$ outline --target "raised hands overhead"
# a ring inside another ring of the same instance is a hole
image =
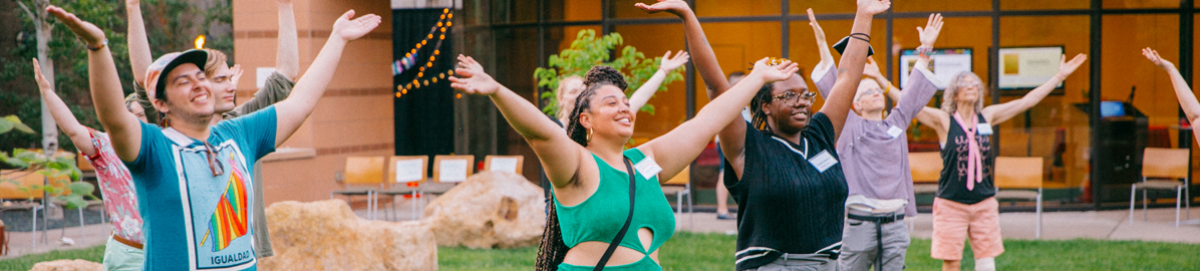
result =
[[[873,57],[868,57],[863,72],[863,76],[870,77],[868,78],[876,79],[884,77],[877,63],[873,59]]]
[[[34,78],[39,88],[43,93],[47,92],[54,92],[54,91],[49,81],[46,79],[41,70],[41,68],[37,59],[32,59],[35,74]]]
[[[82,20],[75,15],[66,11],[59,7],[51,5],[46,8],[46,11],[52,15],[61,23],[68,27],[72,32],[85,41],[86,45],[90,48],[97,48],[106,44],[107,40],[105,35],[102,30],[93,24]]]
[[[882,13],[887,11],[891,6],[891,0],[857,0],[857,5],[858,7],[857,12],[863,13],[867,15],[874,15]]]
[[[922,46],[927,46],[932,48],[939,35],[943,25],[943,16],[939,13],[931,14],[925,27],[917,27],[920,42]]]
[[[647,5],[643,3],[636,3],[635,6],[649,13],[656,13],[664,11],[679,16],[692,12],[686,1],[678,0],[658,0],[658,2],[651,5]]]
[[[502,86],[483,70],[483,67],[471,57],[462,55],[458,55],[459,62],[455,72],[456,76],[450,77],[452,88],[471,94],[482,95],[494,95]]]
[[[232,74],[229,79],[232,84],[236,87],[237,86],[241,76],[242,76],[244,71],[241,67],[240,64],[234,64],[230,69],[230,70]]]
[[[1066,59],[1064,54],[1061,61],[1059,70],[1057,74],[1060,81],[1063,80],[1070,75],[1086,61],[1087,57],[1085,54],[1078,54],[1068,62]]]
[[[1162,58],[1157,51],[1148,47],[1142,49],[1142,54],[1150,61],[1156,65],[1163,68],[1174,67],[1174,64]]]
[[[776,65],[769,65],[770,58],[763,58],[756,62],[754,68],[748,76],[757,75],[761,76],[763,83],[771,83],[788,79],[792,75],[799,71],[798,65],[789,60],[785,60],[781,63]]]
[[[817,47],[820,57],[820,61],[814,69],[814,73],[820,70],[832,69],[835,64],[831,51],[824,32],[815,17],[813,10],[810,7],[807,11],[809,22],[809,24],[813,29]],[[815,77],[813,80],[817,80]]]
[[[379,25],[382,21],[380,16],[373,14],[369,14],[355,19],[351,19],[355,14],[355,10],[350,10],[343,14],[334,24],[332,32],[346,41],[354,40],[364,36]]]
[[[688,62],[690,55],[686,51],[680,50],[672,57],[670,51],[667,51],[664,55],[661,60],[660,69],[664,71],[672,71],[682,66]]]

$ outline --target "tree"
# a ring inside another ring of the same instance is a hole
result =
[[[570,76],[585,76],[588,70],[597,65],[613,67],[624,75],[628,84],[626,95],[630,95],[636,90],[656,72],[662,57],[647,59],[643,53],[638,51],[632,46],[625,46],[621,48],[621,55],[614,58],[613,50],[624,43],[619,33],[611,33],[597,39],[594,29],[586,29],[579,32],[569,48],[549,57],[548,64],[549,68],[537,68],[534,75],[538,82],[538,86],[556,90],[560,80]],[[542,109],[545,114],[554,115],[559,111],[557,100],[553,91],[546,91],[540,95],[547,103]],[[658,91],[667,91],[666,85],[672,82],[683,79],[682,70],[670,71]],[[654,114],[654,107],[648,103],[639,110]]]

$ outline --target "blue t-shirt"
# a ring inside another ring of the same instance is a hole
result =
[[[256,258],[253,241],[252,202],[262,199],[253,198],[253,166],[258,159],[275,150],[276,126],[276,112],[273,106],[242,117],[221,122],[212,128],[207,141],[213,148],[214,159],[224,171],[215,178],[209,164],[208,150],[203,142],[186,136],[170,128],[166,130],[143,122],[141,146],[138,157],[132,162],[125,162],[134,179],[140,211],[145,219],[143,229],[146,237],[144,270],[256,270]]]

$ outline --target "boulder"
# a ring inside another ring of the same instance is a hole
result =
[[[105,271],[104,267],[102,264],[79,259],[73,260],[59,260],[37,263],[33,267],[30,271]]]
[[[507,248],[536,245],[542,235],[546,220],[545,197],[542,189],[520,175],[508,173],[486,171],[472,176],[426,206],[424,210],[425,220],[430,221],[439,246],[465,246],[471,248]]]
[[[275,203],[265,210],[275,256],[259,259],[259,267],[264,270],[437,270],[437,245],[429,224],[424,221],[392,222],[364,220],[355,215],[347,204],[340,199],[303,203],[291,201]]]

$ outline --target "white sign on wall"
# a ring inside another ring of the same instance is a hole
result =
[[[952,80],[954,76],[962,72],[972,72],[973,62],[973,54],[972,49],[935,49],[932,53],[929,69],[938,80],[933,80],[938,89],[945,89],[947,84]],[[911,49],[902,51],[900,58],[900,85],[896,86],[903,88],[907,84],[909,76],[919,56],[916,51]]]
[[[1019,48],[1001,48],[998,53],[999,59],[997,68],[999,72],[998,81],[1000,89],[1028,89],[1035,88],[1046,82],[1057,74],[1063,53],[1063,47],[1023,47]],[[1060,82],[1057,87],[1061,88],[1064,84]]]

